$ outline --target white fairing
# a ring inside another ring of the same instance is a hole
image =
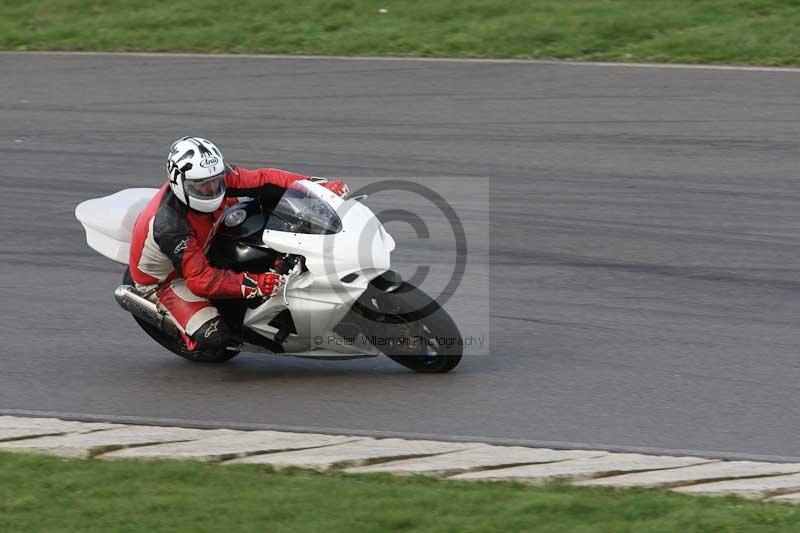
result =
[[[154,197],[158,190],[154,188],[134,188],[123,190],[109,196],[85,201],[76,206],[75,215],[85,229],[87,242],[91,248],[108,258],[123,264],[128,264],[132,231],[137,217],[149,201]]]
[[[324,356],[319,348],[346,353],[363,352],[363,346],[328,341],[334,336],[331,330],[337,325],[374,278],[390,269],[390,255],[396,246],[394,241],[371,210],[356,200],[344,201],[317,183],[303,182],[305,186],[327,201],[342,218],[342,232],[330,235],[297,234],[270,230],[263,231],[264,245],[280,252],[305,256],[308,271],[289,278],[283,291],[260,306],[246,312],[244,325],[270,338],[276,330],[268,324],[278,313],[287,308],[291,311],[297,333],[289,336],[284,345],[287,352],[309,351],[308,355]],[[354,280],[345,277],[356,273]],[[325,341],[318,342],[319,336]]]

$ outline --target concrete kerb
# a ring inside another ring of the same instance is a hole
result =
[[[108,460],[129,459],[177,459],[219,462],[223,464],[265,464],[279,469],[291,467],[353,473],[383,472],[404,475],[427,475],[459,480],[496,480],[538,483],[559,480],[586,486],[666,488],[686,494],[709,495],[735,495],[775,502],[800,503],[800,463],[775,463],[752,461],[725,461],[707,458],[608,452],[600,450],[562,450],[514,446],[498,446],[480,443],[369,437],[276,431],[246,431],[65,421],[57,419],[0,416],[0,450]]]

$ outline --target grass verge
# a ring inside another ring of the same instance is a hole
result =
[[[144,462],[126,461],[70,460],[41,456],[0,453],[0,531],[7,533],[37,531],[125,532],[192,531],[271,531],[445,531],[614,532],[683,532],[796,532],[800,526],[800,509],[791,506],[744,501],[738,499],[693,497],[658,491],[589,489],[558,485],[531,487],[505,483],[471,483],[422,478],[401,479],[387,476],[323,475],[305,472],[276,473],[254,465],[226,466],[174,461]]]
[[[311,54],[542,58],[549,57],[591,60],[658,61],[723,63],[800,64],[800,11],[797,0],[674,0],[665,3],[648,0],[466,0],[459,2],[440,0],[251,0],[227,3],[205,0],[160,2],[151,0],[43,0],[35,2],[0,0],[0,48],[10,50],[76,50],[209,52]]]
[[[676,0],[655,2],[651,0],[469,0],[457,2],[443,0],[247,0],[227,3],[205,0],[159,2],[150,0],[49,0],[33,1],[0,0],[0,48],[12,50],[67,50],[203,52],[537,58],[548,57],[600,60],[731,63],[788,65],[800,63],[800,9],[797,0]]]

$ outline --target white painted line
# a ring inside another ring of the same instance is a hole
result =
[[[97,431],[86,433],[72,433],[63,435],[13,441],[0,444],[0,451],[8,451],[46,453],[64,457],[87,458],[95,454],[112,448],[175,441],[183,441],[202,438],[219,433],[218,431],[150,426],[127,426],[103,431]]]
[[[788,494],[767,498],[766,502],[767,501],[779,502],[796,504],[800,504],[800,493],[791,493]]]
[[[689,494],[712,495],[735,495],[748,498],[760,498],[771,495],[776,492],[791,492],[800,491],[800,474],[792,474],[779,476],[722,481],[676,488],[671,490],[678,492]]]
[[[627,474],[584,481],[576,484],[592,486],[631,487],[669,487],[678,486],[705,480],[713,480],[795,473],[800,473],[800,463],[771,463],[740,461],[717,462],[675,469]]]
[[[346,471],[354,473],[367,473],[382,472],[404,474],[452,475],[464,471],[482,468],[518,465],[526,463],[548,463],[580,458],[599,457],[607,455],[607,452],[597,451],[576,451],[518,447],[493,446],[484,444],[480,444],[469,449],[461,451],[428,457],[387,462],[374,465],[351,468]]]
[[[315,434],[287,433],[268,431],[258,431],[248,432],[228,430],[218,430],[215,437],[186,442],[130,448],[100,455],[101,459],[187,459],[208,461],[263,452],[268,452],[317,447],[341,443],[354,439],[350,437]]]
[[[395,457],[407,457],[415,455],[421,455],[440,454],[463,450],[477,445],[450,443],[431,441],[419,441],[396,439],[381,439],[361,438],[355,441],[339,445],[300,451],[252,456],[230,462],[235,463],[268,464],[278,467],[295,467],[325,470],[335,467],[362,465],[372,460]]]
[[[8,416],[0,416],[0,441],[38,436],[75,432],[84,432],[115,428],[120,426],[115,424],[103,423],[89,423],[68,421],[52,418],[24,418]]]
[[[800,456],[782,456],[762,454],[737,453],[715,450],[678,449],[640,446],[627,446],[604,442],[587,442],[549,441],[470,435],[437,434],[393,431],[369,430],[354,428],[306,426],[255,423],[249,422],[147,417],[124,415],[79,413],[14,409],[0,409],[0,415],[7,415],[15,417],[46,417],[88,422],[113,422],[119,424],[135,424],[210,429],[227,428],[245,431],[263,430],[300,433],[314,433],[382,438],[401,438],[413,440],[434,440],[446,442],[480,442],[504,446],[523,446],[531,448],[546,448],[570,450],[598,450],[619,453],[636,453],[654,455],[709,457],[719,459],[790,463],[800,462]]]
[[[69,421],[56,418],[52,418],[44,417],[40,418],[11,416],[0,416],[0,429],[43,429],[49,431],[55,429],[70,429],[86,431],[117,427],[121,427],[117,424],[102,422],[91,422]]]
[[[0,51],[0,57],[18,55],[123,57],[163,59],[218,59],[290,60],[380,62],[452,63],[497,64],[509,64],[586,67],[664,69],[705,70],[784,73],[800,73],[800,67],[784,67],[749,65],[728,65],[665,63],[633,63],[600,61],[596,62],[549,59],[533,59],[469,58],[421,57],[386,56],[345,56],[258,54],[234,54],[228,53],[212,54],[188,53],[119,52],[61,51]]]
[[[671,468],[675,468],[708,462],[708,459],[689,457],[650,456],[636,454],[609,454],[601,457],[573,460],[547,464],[520,466],[516,467],[459,474],[449,479],[480,480],[522,480],[532,482],[544,482],[556,480],[580,480],[617,472],[653,470]]]

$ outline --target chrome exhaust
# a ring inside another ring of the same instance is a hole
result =
[[[121,307],[137,318],[157,328],[161,331],[173,337],[180,338],[180,333],[177,327],[170,317],[165,314],[160,312],[156,304],[140,295],[136,288],[130,285],[121,285],[115,289],[114,295],[117,302]]]

